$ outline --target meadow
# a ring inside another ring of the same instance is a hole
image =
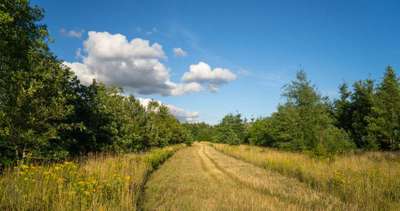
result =
[[[196,143],[191,147],[181,150],[164,164],[152,175],[146,184],[144,193],[143,210],[183,210],[187,211],[210,210],[304,210],[355,210],[354,206],[342,203],[339,199],[328,193],[316,191],[310,188],[305,184],[295,179],[280,174],[276,172],[258,167],[224,154],[216,150],[204,142],[202,143]]]
[[[26,164],[21,164],[11,169],[7,169],[0,178],[0,210],[136,210],[137,203],[140,199],[140,194],[145,183],[151,172],[155,169],[178,150],[184,147],[184,145],[175,145],[159,149],[155,149],[145,153],[132,153],[120,155],[96,155],[82,161],[67,161],[60,163],[44,165]]]
[[[283,175],[294,178],[306,184],[312,189],[326,192],[338,197],[346,204],[354,204],[359,210],[397,210],[400,206],[400,154],[393,152],[375,152],[349,153],[341,155],[337,155],[331,159],[319,159],[308,155],[304,153],[296,153],[255,146],[241,145],[212,144],[213,147],[219,151],[238,159],[245,161],[268,170],[275,171]]]

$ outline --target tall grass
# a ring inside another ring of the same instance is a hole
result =
[[[395,210],[400,208],[400,154],[396,153],[382,152],[367,152],[359,154],[350,154],[337,156],[332,160],[322,160],[311,157],[304,154],[280,151],[272,149],[245,145],[235,146],[219,144],[212,144],[216,149],[224,153],[262,167],[268,169],[276,171],[284,175],[296,178],[300,181],[306,183],[312,188],[331,193],[341,198],[345,203],[354,204],[360,209],[365,210]]]
[[[86,160],[84,163],[68,162],[46,165],[28,165],[22,164],[12,169],[7,169],[4,174],[0,178],[0,210],[135,210],[139,195],[149,174],[176,151],[184,146],[178,145],[154,150],[141,154],[130,154],[114,156],[106,155],[95,156]]]

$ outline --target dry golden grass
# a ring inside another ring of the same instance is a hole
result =
[[[368,152],[360,154],[355,154],[341,155],[330,161],[313,158],[304,154],[298,153],[285,152],[272,149],[246,145],[234,146],[219,144],[213,144],[214,148],[226,154],[264,168],[278,172],[283,175],[292,177],[306,184],[314,190],[321,191],[337,196],[346,204],[355,204],[359,210],[396,210],[400,209],[400,155],[395,153],[375,152]]]
[[[158,170],[152,175],[146,185],[143,206],[143,210],[329,210],[352,209],[355,207],[347,206],[331,195],[313,190],[295,179],[283,176],[278,173],[260,168],[253,165],[222,154],[206,144],[202,143],[197,143],[192,147],[179,151]]]
[[[155,150],[142,154],[130,154],[115,156],[95,156],[80,164],[73,162],[66,162],[58,164],[44,165],[20,165],[12,169],[8,169],[0,178],[0,210],[135,210],[139,195],[150,172],[169,157],[177,150],[184,146],[178,145]]]

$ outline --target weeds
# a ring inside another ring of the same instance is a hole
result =
[[[337,196],[346,203],[355,204],[361,209],[366,210],[393,210],[400,207],[400,157],[398,154],[386,152],[368,152],[360,154],[349,154],[337,156],[332,160],[322,160],[299,153],[285,152],[266,148],[251,146],[234,146],[219,144],[212,145],[218,150],[224,153],[262,167],[268,169],[276,171],[287,176],[293,177],[315,189],[327,192]]]
[[[2,177],[0,177],[0,209],[3,210],[115,210],[136,210],[136,201],[148,175],[183,145],[177,145],[160,149],[156,149],[143,154],[130,154],[115,156],[95,156],[89,159],[84,163],[68,162],[46,165],[33,165],[21,164],[12,169],[7,169]]]

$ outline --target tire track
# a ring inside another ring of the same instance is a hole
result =
[[[227,177],[228,177],[232,180],[237,184],[244,188],[248,188],[258,193],[266,195],[270,197],[274,197],[286,203],[294,204],[305,208],[314,210],[323,209],[330,209],[321,202],[320,197],[325,198],[325,196],[320,195],[314,191],[304,187],[307,191],[310,196],[314,195],[315,197],[310,200],[304,200],[303,195],[295,194],[288,194],[284,192],[274,191],[269,186],[265,184],[265,181],[270,180],[267,174],[262,175],[257,177],[246,175],[240,175],[239,171],[234,172],[232,169],[239,168],[244,168],[247,172],[251,172],[256,170],[265,172],[265,170],[248,163],[242,161],[232,157],[225,155],[211,147],[202,144],[202,150],[205,156],[215,167],[217,169]],[[340,201],[330,196],[326,196],[327,201],[338,201],[334,203],[338,203]],[[224,162],[218,163],[217,159],[219,156],[221,161],[231,161],[223,166]],[[293,180],[290,178],[285,178],[288,180]],[[278,176],[282,178],[281,174]],[[303,184],[298,184],[301,186]]]
[[[315,191],[308,189],[296,180],[291,179],[230,157],[218,151],[204,143],[196,143],[192,146],[178,152],[164,164],[153,174],[146,185],[143,206],[144,210],[240,210],[334,210],[344,210],[337,206],[333,206],[318,195]]]
[[[199,150],[195,150],[197,151],[197,155],[199,156],[201,164],[202,170],[209,176],[214,180],[219,183],[220,181],[216,175],[211,172],[210,167],[209,168],[207,164],[206,165],[206,160],[205,162],[203,155],[202,157],[203,146],[199,146],[200,148]]]
[[[271,192],[271,191],[261,186],[257,187],[253,184],[241,179],[236,175],[230,172],[221,166],[212,158],[205,152],[204,147],[202,147],[202,152],[203,150],[204,155],[215,167],[217,169],[223,174],[230,179],[235,182],[235,184],[239,185],[243,188],[248,188],[254,191],[271,197],[275,197],[280,200],[287,202],[285,203],[290,203],[300,205],[302,205],[302,203],[296,200],[293,200],[290,198],[281,194]]]

